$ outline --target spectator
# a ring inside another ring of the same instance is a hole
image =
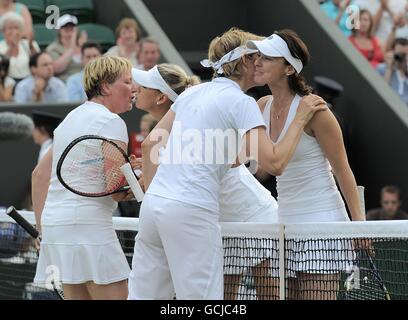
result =
[[[390,185],[386,185],[388,186],[383,187],[381,191],[381,208],[373,209],[367,212],[366,220],[401,220],[408,219],[408,214],[400,209],[401,204],[400,199],[400,191],[398,187]]]
[[[130,154],[134,154],[138,159],[142,156],[142,152],[141,145],[144,140],[153,129],[156,126],[157,122],[151,114],[146,114],[142,116],[140,123],[140,132],[138,133],[131,133],[129,139],[129,146]]]
[[[76,17],[68,14],[64,14],[57,20],[58,34],[58,38],[45,49],[51,56],[54,61],[55,74],[64,81],[71,75],[78,72],[82,69],[81,58],[81,47],[87,40],[87,35],[85,31],[83,31],[78,35],[78,21]]]
[[[348,38],[360,53],[364,55],[374,68],[376,68],[378,64],[384,62],[384,57],[379,40],[372,35],[373,29],[373,18],[371,14],[368,10],[360,10],[359,22],[360,24],[359,29],[354,28],[352,31],[352,35]]]
[[[15,95],[15,101],[20,103],[35,102],[50,102],[67,101],[67,97],[66,88],[64,82],[54,76],[54,70],[52,58],[47,52],[41,52],[33,55],[30,59],[29,63],[32,75],[23,80],[16,86]]]
[[[9,76],[18,81],[30,75],[29,63],[29,59],[32,54],[41,50],[35,41],[28,41],[27,39],[23,39],[24,21],[22,17],[14,12],[8,12],[1,18],[1,28],[4,34],[5,39],[0,41],[0,54],[4,54],[8,56],[10,60]]]
[[[379,64],[377,67],[377,71],[383,76],[385,80],[399,95],[405,103],[408,103],[408,82],[407,78],[408,74],[407,65],[408,43],[408,39],[400,38],[396,38],[392,46],[392,50],[386,54],[385,63]]]
[[[32,134],[33,139],[35,144],[40,145],[41,148],[39,152],[38,163],[51,147],[52,145],[54,135],[54,131],[63,119],[56,115],[50,113],[39,111],[34,111],[32,116],[34,124],[34,128]]]
[[[83,85],[83,69],[81,71],[68,77],[66,82],[67,88],[68,99],[72,101],[86,101],[87,97]],[[88,62],[102,55],[102,50],[99,44],[94,43],[90,42],[86,42],[81,48],[82,64],[84,68]]]
[[[6,14],[9,12],[14,12],[23,18],[23,27],[24,25],[22,36],[28,40],[33,39],[33,25],[31,13],[25,5],[21,3],[15,3],[14,0],[0,0],[0,18],[1,18]]]
[[[351,0],[328,0],[328,1],[324,3],[320,6],[321,8],[331,20],[335,21],[335,23],[339,26],[341,30],[346,36],[350,36],[351,34],[351,30],[347,27],[346,23],[348,18],[348,16],[346,12],[347,7],[350,4]]]
[[[13,100],[13,89],[15,85],[15,80],[8,76],[9,68],[9,60],[7,56],[0,54],[0,101],[4,102]]]
[[[159,63],[160,57],[160,50],[159,43],[155,40],[151,38],[145,38],[141,40],[139,57],[140,65],[137,66],[138,69],[146,70],[147,71],[149,70]]]
[[[141,35],[141,31],[139,26],[137,22],[133,19],[129,18],[123,18],[120,22],[116,30],[117,40],[117,45],[110,48],[106,54],[109,55],[113,55],[129,59],[133,67],[137,67],[139,63],[137,58],[139,53],[139,40]]]
[[[353,4],[357,5],[360,9],[366,9],[370,11],[374,18],[374,32],[382,44],[385,44],[387,38],[392,30],[393,26],[397,20],[405,19],[407,0],[354,0]],[[403,30],[398,30],[399,36],[404,37],[408,36],[407,29]],[[404,23],[400,24],[397,29],[401,29]]]

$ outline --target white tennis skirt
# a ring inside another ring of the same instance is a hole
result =
[[[285,252],[288,277],[294,277],[296,272],[302,272],[316,274],[329,274],[336,273],[350,269],[353,264],[354,255],[351,241],[346,239],[339,240],[319,239],[292,239],[285,244]],[[294,215],[279,215],[279,222],[284,224],[297,223],[349,221],[346,209],[343,207],[338,209],[308,214]]]
[[[83,224],[79,225],[43,226],[42,231],[42,239],[39,258],[34,282],[48,284],[52,282],[68,284],[78,284],[92,281],[96,284],[104,285],[127,279],[130,272],[130,268],[112,225],[90,225]]]

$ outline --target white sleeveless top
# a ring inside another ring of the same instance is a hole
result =
[[[292,157],[282,175],[277,177],[278,207],[278,215],[291,215],[317,213],[344,208],[344,203],[336,185],[329,162],[315,138],[303,132],[302,136],[293,156]],[[286,133],[290,125],[294,118],[301,99],[300,95],[296,95],[292,102],[283,130],[275,143],[279,142]],[[268,132],[270,132],[270,113],[273,97],[270,98],[264,110],[263,115]]]

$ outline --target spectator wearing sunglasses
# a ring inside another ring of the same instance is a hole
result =
[[[403,220],[408,219],[408,213],[404,212],[405,211],[400,210],[401,203],[400,198],[400,191],[398,187],[390,185],[382,187],[381,194],[381,208],[373,209],[367,212],[366,220]]]

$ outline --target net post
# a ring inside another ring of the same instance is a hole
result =
[[[285,300],[285,228],[284,224],[279,224],[279,299],[281,300]]]

